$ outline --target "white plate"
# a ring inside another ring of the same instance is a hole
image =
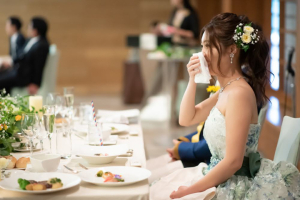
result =
[[[81,147],[73,152],[76,155],[78,155],[88,162],[90,164],[98,165],[101,164],[107,164],[113,162],[113,160],[117,157],[122,154],[125,154],[128,150],[128,146],[125,144],[121,144],[123,145],[103,146],[93,146],[85,145]],[[103,154],[107,153],[109,155],[107,156],[96,156],[94,155],[98,153],[103,153]]]
[[[102,186],[121,186],[133,184],[138,182],[149,178],[151,174],[152,173],[148,170],[143,168],[120,166],[122,167],[109,167],[95,168],[87,170],[82,171],[78,174],[81,179],[86,182]],[[98,171],[100,171],[101,170],[104,172],[110,172],[114,174],[122,175],[122,177],[124,180],[124,182],[107,182],[105,183],[103,178],[101,177],[97,177],[96,175]]]
[[[25,170],[27,168],[13,168],[11,169],[5,169],[8,170]]]
[[[30,147],[29,149],[25,149],[21,148],[23,149],[15,148],[14,147],[14,151],[17,152],[30,152]],[[34,148],[33,151],[39,151],[42,149],[38,148]]]
[[[104,122],[103,127],[107,127],[111,128],[114,127],[115,129],[116,130],[112,130],[111,134],[115,134],[123,132],[127,132],[129,130],[129,126],[124,124],[119,124],[109,123],[105,123]]]
[[[0,182],[0,187],[5,190],[15,191],[25,193],[35,194],[50,193],[59,191],[67,189],[76,186],[76,185],[80,184],[81,180],[78,176],[72,174],[58,173],[54,172],[50,173],[51,172],[43,173],[34,173],[19,171],[12,171],[10,177],[6,178]],[[63,183],[63,187],[58,189],[50,189],[39,191],[31,191],[23,190],[19,188],[18,179],[21,178],[29,180],[42,181],[48,180],[51,178],[56,178],[54,177],[61,179],[62,183]]]

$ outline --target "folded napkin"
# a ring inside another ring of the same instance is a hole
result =
[[[196,53],[192,54],[195,55],[199,57],[201,67],[200,65],[200,67],[201,73],[199,73],[195,75],[195,80],[194,78],[195,83],[205,83],[209,84],[210,82],[211,76],[209,72],[208,65],[202,52],[198,52],[200,53]]]
[[[116,115],[112,116],[102,117],[98,120],[100,123],[110,123],[125,124],[129,124],[129,122],[128,118],[122,115]]]
[[[132,109],[128,110],[117,111],[105,110],[98,110],[97,113],[97,117],[100,117],[100,121],[104,123],[117,123],[126,124],[133,123],[137,123],[139,118],[140,112],[138,109]]]

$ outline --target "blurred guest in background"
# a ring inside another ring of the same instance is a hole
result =
[[[171,0],[171,3],[174,8],[172,12],[170,20],[168,25],[164,23],[160,23],[159,21],[155,21],[151,24],[152,28],[152,32],[158,35],[168,36],[172,36],[172,41],[176,44],[187,46],[195,46],[199,38],[200,31],[198,15],[191,5],[189,0]]]
[[[11,88],[16,87],[27,87],[29,95],[33,95],[36,94],[41,84],[43,72],[47,58],[49,50],[49,43],[47,37],[48,24],[47,24],[46,20],[40,17],[33,17],[28,27],[28,37],[30,38],[26,43],[22,52],[19,58],[15,60],[12,66],[11,65],[12,69],[0,75],[0,88],[5,88],[9,92]]]
[[[9,37],[10,46],[9,50],[9,54],[11,57],[11,61],[13,62],[17,60],[20,56],[22,51],[22,49],[25,43],[25,39],[22,33],[21,32],[22,23],[20,19],[18,17],[12,16],[10,17],[9,17],[6,23],[5,30],[7,34]],[[2,64],[2,66],[4,69],[9,67],[12,63],[4,61]]]

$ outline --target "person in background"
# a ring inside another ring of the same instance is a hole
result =
[[[158,22],[160,21],[153,21],[151,24],[151,28],[153,33],[160,36],[172,36],[172,43],[185,46],[195,46],[199,38],[200,31],[198,15],[191,5],[189,0],[171,0],[171,4],[174,8],[172,12],[169,24]]]
[[[18,17],[12,16],[8,18],[8,19],[5,26],[5,30],[6,32],[9,37],[10,48],[9,49],[9,54],[11,57],[11,61],[14,62],[19,58],[22,52],[23,47],[25,43],[25,39],[22,33],[21,32],[22,23],[20,19]],[[1,64],[4,69],[9,67],[13,63],[5,61]]]
[[[26,43],[22,52],[19,58],[14,61],[13,65],[9,66],[9,67],[13,68],[5,73],[0,74],[0,88],[5,88],[9,94],[11,88],[16,87],[27,87],[29,95],[35,95],[41,85],[42,78],[43,72],[46,62],[49,50],[49,43],[47,37],[48,25],[45,19],[41,17],[33,17],[28,27],[28,37],[30,38]]]

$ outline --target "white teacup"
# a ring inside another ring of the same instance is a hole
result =
[[[111,128],[109,127],[104,127],[103,125],[102,130],[102,135],[103,141],[105,141],[109,140],[111,133]]]
[[[32,155],[30,158],[33,171],[38,172],[52,172],[56,171],[60,162],[60,157],[62,156],[55,154],[38,154],[36,155]]]

